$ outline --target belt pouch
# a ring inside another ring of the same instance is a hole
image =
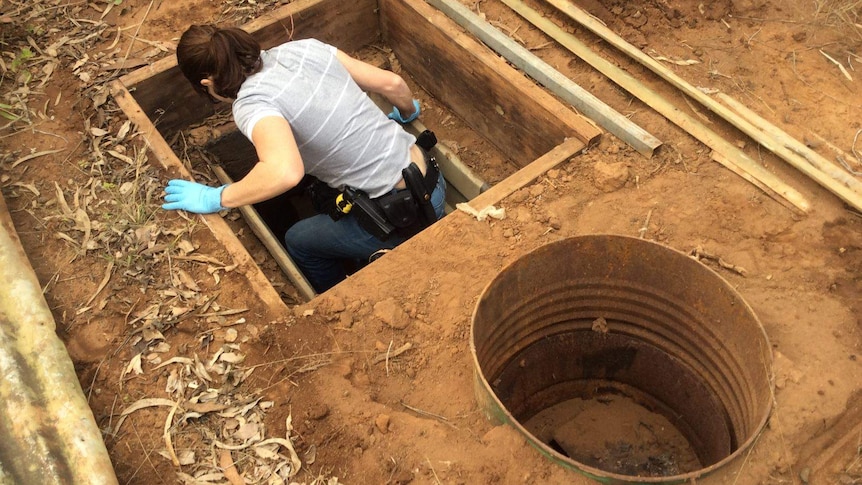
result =
[[[400,229],[407,228],[414,225],[418,222],[418,207],[415,198],[411,192],[407,190],[403,190],[382,196],[376,199],[387,219],[391,224]]]
[[[335,220],[339,219],[343,214],[337,210],[336,201],[337,196],[342,192],[329,186],[322,181],[316,180],[306,188],[306,192],[312,204],[312,206],[317,213],[330,215]]]

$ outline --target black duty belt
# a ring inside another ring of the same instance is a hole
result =
[[[418,136],[416,144],[422,149],[426,164],[426,174],[422,174],[418,166],[412,162],[401,173],[407,188],[372,199],[363,191],[348,187],[336,198],[334,210],[329,213],[336,220],[344,214],[353,213],[362,227],[371,234],[382,240],[388,239],[392,233],[396,232],[408,238],[438,220],[430,197],[436,188],[440,174],[436,160],[430,153],[437,140],[433,133],[427,130]]]

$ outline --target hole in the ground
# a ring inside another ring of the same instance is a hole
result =
[[[254,147],[232,122],[226,119],[224,113],[217,113],[196,126],[185,131],[182,141],[186,146],[173,146],[177,152],[188,153],[199,170],[206,171],[212,170],[222,184],[239,180],[247,175],[258,161],[257,154]],[[253,205],[254,213],[270,232],[273,240],[267,247],[276,260],[291,264],[284,245],[284,235],[291,226],[300,220],[317,214],[308,189],[317,181],[314,177],[307,175],[298,186],[280,195]],[[452,212],[457,204],[468,201],[490,186],[460,159],[455,151],[448,146],[446,141],[439,141],[431,152],[446,180],[446,213]],[[492,148],[485,146],[484,157],[498,165],[508,164],[505,157]],[[367,261],[344,260],[343,265],[348,275],[367,265]],[[436,113],[432,118],[452,119],[452,114],[435,102],[432,107]],[[415,136],[426,128],[420,120],[403,128]],[[373,99],[385,110],[390,108],[384,101],[372,95]],[[420,96],[428,102],[426,110],[431,106],[432,99],[424,91]],[[298,268],[290,268],[291,272],[296,275],[301,274]],[[188,150],[188,145],[200,147],[200,150]],[[402,76],[409,79],[409,75],[402,71]],[[462,127],[461,133],[471,131]]]
[[[449,200],[448,194],[458,192],[467,200],[473,201],[487,182],[497,182],[538,161],[558,163],[563,154],[571,155],[599,140],[601,131],[474,38],[463,33],[463,29],[445,15],[421,0],[359,0],[352,2],[321,0],[313,2],[291,2],[245,28],[267,49],[290,40],[313,37],[351,53],[374,52],[381,58],[372,63],[400,73],[414,85],[422,101],[434,100],[438,105],[423,111],[421,119],[441,140],[437,161],[452,190],[446,190],[450,207],[463,200]],[[185,146],[170,150],[190,126],[201,126],[207,118],[220,115],[209,101],[194,92],[171,57],[125,76],[111,86],[116,101],[151,142],[157,157],[172,177],[191,178]],[[273,201],[275,221],[264,223],[257,212],[239,208],[252,230],[270,253],[279,248],[284,228],[308,209],[297,190],[282,196],[299,205]],[[209,225],[220,242],[240,261],[248,261],[248,253],[228,225],[215,223]],[[304,299],[314,298],[314,291],[289,259],[276,256],[272,258]],[[266,277],[257,266],[259,258],[243,268],[267,301],[279,298],[264,284]],[[523,185],[545,165],[540,164],[510,185]],[[463,152],[471,167],[482,167],[477,178],[460,161]],[[277,213],[285,207],[295,208],[295,214]],[[423,130],[414,122],[408,129]],[[270,212],[262,205],[256,206],[262,212]],[[452,166],[444,166],[444,160],[453,161]],[[228,129],[219,135],[233,136]]]
[[[771,350],[760,322],[742,298],[718,275],[696,261],[665,246],[634,238],[598,235],[570,238],[542,247],[506,267],[484,291],[473,317],[473,347],[477,365],[478,397],[489,414],[523,432],[534,445],[560,463],[600,479],[610,478],[622,482],[670,482],[701,476],[729,462],[751,444],[765,424],[771,409]]]

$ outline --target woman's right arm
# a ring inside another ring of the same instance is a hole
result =
[[[225,187],[221,197],[222,206],[229,208],[252,204],[273,198],[296,186],[302,179],[305,173],[301,157],[291,128],[284,118],[277,116],[267,116],[257,122],[252,131],[252,138],[259,160],[248,174],[240,180]]]

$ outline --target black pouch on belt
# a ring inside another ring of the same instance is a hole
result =
[[[342,213],[338,212],[337,203],[337,196],[342,193],[338,190],[330,187],[322,181],[316,180],[307,186],[305,190],[314,209],[317,213],[330,215],[335,220],[341,217]]]
[[[416,199],[412,193],[408,190],[402,190],[379,197],[375,200],[379,205],[381,209],[390,223],[400,230],[408,229],[418,225],[420,218]]]

